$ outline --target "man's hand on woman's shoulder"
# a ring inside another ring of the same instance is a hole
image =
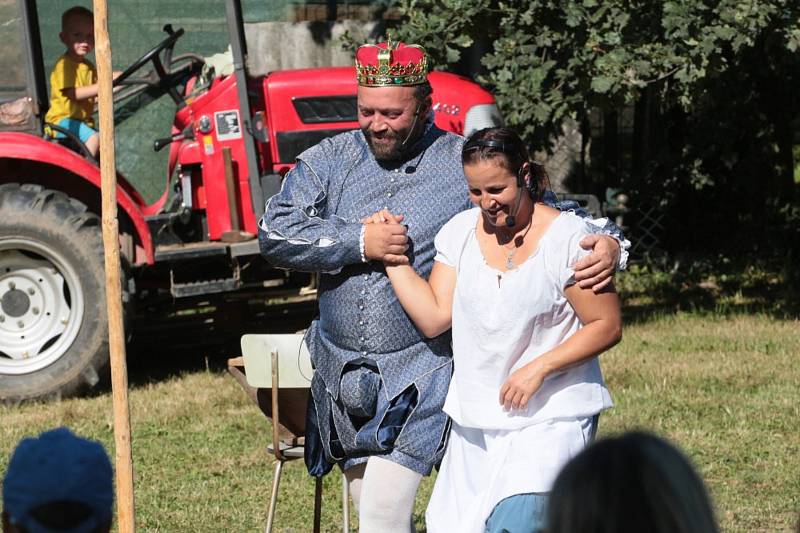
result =
[[[576,262],[573,266],[575,279],[581,288],[591,288],[595,293],[599,292],[612,282],[614,273],[619,263],[620,255],[620,246],[619,241],[607,235],[601,234],[594,234],[584,237],[580,242],[580,247],[593,250],[589,255]]]

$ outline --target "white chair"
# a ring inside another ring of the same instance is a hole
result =
[[[228,370],[263,412],[272,422],[272,441],[267,451],[275,456],[273,481],[266,528],[267,533],[272,531],[277,503],[283,462],[304,458],[305,416],[309,393],[310,382],[313,372],[309,354],[301,334],[248,334],[241,337],[242,357],[228,360]],[[322,478],[315,478],[314,532],[318,533],[320,529],[322,498]],[[346,478],[342,475],[343,521],[343,532],[349,533],[349,501]]]

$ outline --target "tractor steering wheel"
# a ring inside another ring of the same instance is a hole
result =
[[[146,84],[149,85],[158,85],[165,84],[170,78],[169,74],[164,67],[165,64],[170,66],[172,53],[175,43],[184,33],[184,29],[173,30],[171,24],[166,24],[163,29],[169,36],[126,68],[113,82],[113,86]],[[132,79],[131,76],[152,61],[158,80],[152,80],[152,76],[141,78]],[[182,99],[178,93],[172,88],[168,90],[171,96],[176,103],[181,103]],[[163,51],[165,51],[163,61],[159,55]]]

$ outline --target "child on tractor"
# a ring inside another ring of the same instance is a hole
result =
[[[62,29],[59,35],[60,39],[66,46],[66,51],[57,61],[50,75],[50,106],[45,118],[46,122],[63,128],[77,136],[93,156],[97,155],[99,148],[99,138],[94,123],[93,115],[95,100],[98,93],[97,74],[94,64],[85,57],[94,49],[94,36],[93,13],[83,6],[75,6],[62,13]],[[48,128],[48,134],[57,139],[63,139],[67,135],[52,128]],[[120,73],[114,72],[114,78]]]

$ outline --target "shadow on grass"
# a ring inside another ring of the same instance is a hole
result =
[[[138,387],[179,376],[184,373],[208,370],[216,372],[226,371],[227,358],[240,356],[239,339],[245,333],[292,333],[307,327],[315,313],[315,303],[270,306],[258,301],[243,299],[221,303],[210,298],[175,301],[169,299],[139,307],[130,329],[132,336],[127,348],[129,385]],[[789,261],[780,264],[738,265],[730,261],[696,261],[677,263],[669,269],[634,264],[628,271],[618,276],[617,285],[623,301],[623,316],[626,324],[643,324],[680,311],[721,316],[744,314],[763,314],[779,319],[800,319],[800,281],[797,273],[785,266]],[[107,385],[94,390],[96,394],[110,389]]]
[[[197,299],[193,301],[181,302],[179,306],[169,302],[139,310],[131,328],[132,335],[127,347],[129,386],[135,387],[165,380],[188,372],[205,371],[221,372],[227,369],[227,359],[240,356],[240,337],[247,333],[292,333],[308,327],[316,309],[315,302],[285,306],[268,306],[252,301],[237,301],[220,303]]]
[[[731,316],[745,314],[762,314],[778,319],[800,319],[800,279],[798,272],[789,268],[788,263],[764,262],[758,265],[737,263],[725,260],[715,262],[695,261],[687,265],[677,263],[669,270],[640,265],[633,265],[628,272],[619,275],[617,285],[622,298],[624,323],[643,323],[678,312],[687,312],[720,316]]]

